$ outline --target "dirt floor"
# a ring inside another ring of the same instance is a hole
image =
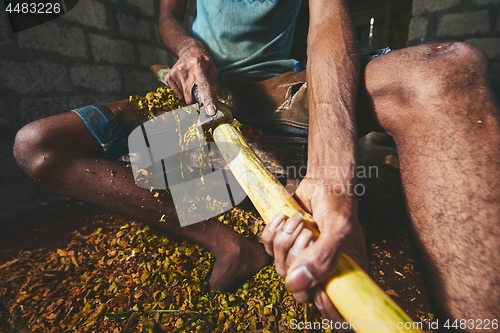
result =
[[[365,193],[359,197],[359,214],[365,233],[371,268],[370,275],[416,322],[427,321],[433,317],[433,313],[420,271],[416,252],[412,240],[410,227],[404,206],[404,200],[398,170],[384,163],[387,155],[395,155],[395,149],[386,137],[378,135],[370,135],[360,140],[359,161],[360,166],[376,166],[367,177],[359,179],[359,183],[363,184]],[[88,235],[95,232],[95,221],[103,218],[103,211],[75,201],[61,199],[25,212],[20,212],[8,219],[0,222],[0,267],[7,267],[9,262],[18,258],[24,253],[43,248],[46,253],[57,251],[66,247],[75,237],[75,231],[82,235]],[[9,316],[9,311],[6,307],[8,291],[2,292],[0,284],[0,322]],[[7,326],[0,325],[0,332],[9,332]],[[26,328],[25,332],[33,331]]]

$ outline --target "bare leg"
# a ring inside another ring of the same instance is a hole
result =
[[[466,44],[423,45],[393,52],[371,62],[366,69],[366,92],[359,97],[366,98],[371,102],[375,117],[381,127],[394,137],[400,158],[402,179],[410,216],[426,262],[426,270],[431,294],[442,315],[454,319],[487,319],[500,318],[500,125],[497,103],[487,82],[487,62],[482,53]]]
[[[14,153],[19,165],[32,177],[46,187],[59,194],[92,204],[129,218],[156,226],[201,245],[213,252],[216,260],[209,283],[211,288],[223,290],[231,287],[236,282],[248,278],[270,261],[261,244],[247,239],[215,220],[184,227],[180,227],[171,198],[159,200],[149,191],[136,186],[131,171],[120,164],[101,157],[103,153],[98,141],[93,137],[77,114],[71,112],[39,120],[27,125],[19,131],[15,140]],[[124,101],[107,105],[119,117],[123,129],[128,133],[141,123],[147,119],[136,111],[135,103]],[[165,214],[165,223],[157,222]]]

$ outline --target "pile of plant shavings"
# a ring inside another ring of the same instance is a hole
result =
[[[303,305],[295,301],[272,266],[266,266],[250,280],[244,283],[235,292],[229,293],[209,290],[207,281],[214,259],[210,252],[201,247],[134,222],[124,220],[118,216],[102,215],[94,222],[91,233],[84,235],[76,232],[67,247],[53,251],[43,249],[21,253],[11,261],[0,263],[0,332],[234,332],[292,332],[291,325],[293,318],[299,322],[320,322],[322,317],[312,304]],[[249,237],[253,237],[262,230],[263,222],[252,213],[237,208],[219,217],[221,222],[233,226],[235,230]]]

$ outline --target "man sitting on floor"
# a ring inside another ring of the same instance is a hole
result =
[[[159,31],[163,44],[178,57],[168,76],[168,82],[178,97],[190,104],[195,102],[191,89],[197,83],[202,101],[211,114],[216,110],[218,97],[227,98],[238,118],[265,126],[272,124],[300,133],[308,132],[308,170],[295,195],[304,208],[313,214],[321,232],[319,239],[310,245],[310,232],[303,230],[300,218],[276,218],[266,229],[263,236],[268,254],[275,256],[277,272],[286,278],[287,286],[299,301],[314,300],[326,317],[339,318],[335,310],[318,285],[328,277],[341,252],[345,251],[362,264],[367,260],[364,239],[357,217],[357,202],[350,189],[356,181],[351,173],[333,176],[324,172],[332,166],[349,170],[356,165],[355,155],[357,132],[379,131],[390,134],[395,140],[400,160],[402,180],[412,224],[429,272],[430,290],[436,305],[445,317],[456,319],[500,318],[500,222],[500,128],[498,104],[488,83],[488,61],[480,51],[464,43],[422,45],[394,51],[379,57],[361,68],[350,14],[345,0],[309,0],[310,22],[307,46],[308,58],[306,72],[293,73],[296,61],[289,58],[295,20],[302,0],[246,1],[198,0],[192,35],[181,24],[187,0],[161,0]],[[159,202],[147,190],[137,187],[129,171],[112,160],[127,152],[126,135],[147,119],[134,102],[120,101],[85,108],[36,121],[23,127],[17,135],[14,150],[18,163],[29,175],[54,192],[109,209],[123,216],[163,227],[170,232],[202,245],[214,253],[216,260],[209,283],[212,288],[226,289],[236,282],[255,273],[270,261],[262,245],[241,236],[212,220],[182,228],[177,223],[172,202]],[[275,110],[286,101],[279,88],[301,82],[299,90],[308,96],[308,114],[299,107]],[[253,113],[246,101],[259,101],[261,108]],[[112,168],[116,172],[113,184],[106,177]],[[168,223],[156,223],[164,213]],[[331,188],[344,189],[340,195]]]

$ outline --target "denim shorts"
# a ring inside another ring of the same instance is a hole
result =
[[[89,130],[99,143],[103,150],[105,158],[115,160],[128,153],[128,139],[124,132],[121,128],[115,115],[105,106],[101,104],[95,104],[72,110],[79,115]]]

